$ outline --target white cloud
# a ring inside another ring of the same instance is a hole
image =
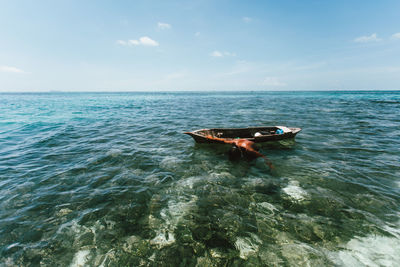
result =
[[[158,28],[162,30],[169,29],[171,28],[171,25],[167,23],[158,22]]]
[[[143,37],[142,37],[139,39],[140,43],[141,44],[145,46],[157,46],[159,45],[158,42],[157,42],[146,36],[145,36]]]
[[[15,67],[7,66],[0,66],[0,72],[18,73],[26,73],[26,72],[22,70]]]
[[[223,54],[221,52],[217,51],[213,51],[211,54],[211,56],[216,57],[223,57]]]
[[[133,45],[140,45],[140,42],[137,40],[130,40],[129,39],[128,44]]]
[[[265,77],[262,83],[261,84],[261,85],[268,86],[272,86],[279,87],[286,86],[287,84],[283,82],[282,82],[276,77]]]
[[[116,43],[120,45],[128,45],[128,42],[121,40],[117,40]]]
[[[253,19],[249,17],[244,17],[242,18],[243,22],[248,23],[250,23]]]
[[[400,39],[400,32],[398,33],[396,33],[391,36],[391,39]]]
[[[369,36],[362,36],[354,39],[354,42],[362,43],[373,42],[377,42],[383,40],[379,38],[378,38],[376,33],[374,33]]]
[[[210,54],[213,57],[217,57],[232,56],[236,56],[236,54],[235,53],[227,52],[228,51],[221,52],[216,50],[214,51]]]
[[[141,45],[146,46],[159,46],[159,43],[152,39],[146,36],[142,37],[140,37],[139,40],[130,40],[126,41],[122,40],[117,40],[117,44],[119,45],[126,46],[137,46]]]

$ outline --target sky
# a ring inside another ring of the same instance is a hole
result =
[[[204,0],[186,1],[137,1],[87,0],[83,1],[67,0],[0,0],[0,92],[69,91],[116,91],[265,90],[269,91],[284,90],[400,90],[400,0],[363,1],[338,0],[332,1],[255,1]]]

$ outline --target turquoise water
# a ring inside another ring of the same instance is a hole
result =
[[[0,94],[0,266],[226,266],[306,266],[336,265],[343,266],[399,266],[400,259],[400,92],[251,92],[247,93],[76,93]],[[184,131],[213,127],[241,127],[258,125],[283,125],[303,128],[295,139],[262,145],[260,149],[274,164],[275,169],[271,171],[262,160],[230,162],[226,154],[230,146],[220,145],[195,144],[191,137],[183,135]]]

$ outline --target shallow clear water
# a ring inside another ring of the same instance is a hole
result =
[[[42,266],[151,266],[155,265],[176,266],[254,266],[269,265],[294,266],[298,265],[399,266],[400,259],[400,92],[273,92],[265,93],[251,92],[247,93],[98,93],[0,94],[0,265]],[[275,169],[271,171],[261,160],[230,162],[226,154],[230,146],[220,145],[195,144],[191,137],[183,135],[184,131],[213,127],[241,127],[258,125],[283,125],[303,128],[296,139],[263,145],[260,150],[273,162]]]

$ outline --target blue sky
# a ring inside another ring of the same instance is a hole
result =
[[[88,1],[40,1],[0,0],[0,91],[160,91],[193,90],[400,90],[400,1],[223,1]]]

